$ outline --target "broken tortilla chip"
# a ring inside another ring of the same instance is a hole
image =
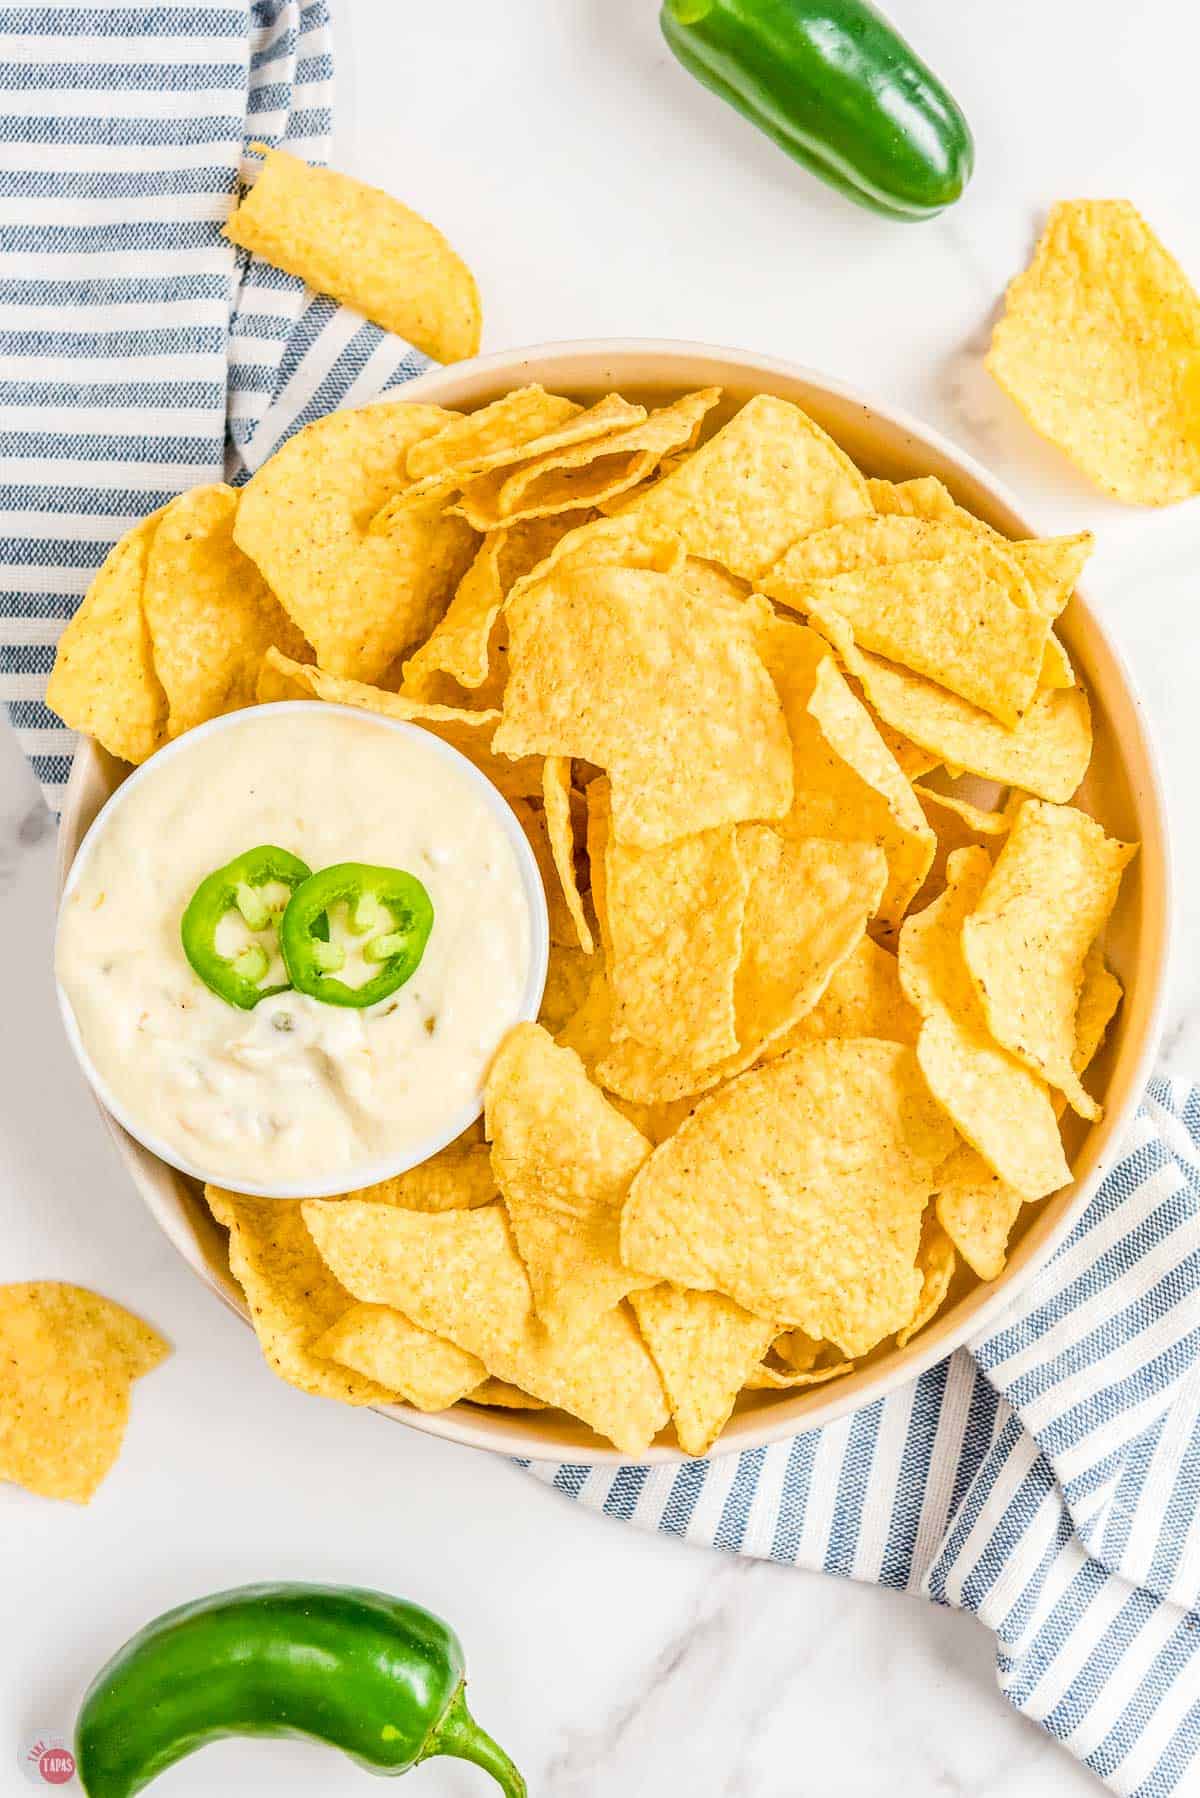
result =
[[[632,1296],[631,1303],[641,1332],[662,1377],[680,1447],[686,1455],[702,1456],[709,1450],[731,1415],[735,1400],[772,1341],[773,1327],[717,1293],[686,1291],[662,1283]]]
[[[1125,200],[1074,200],[1054,205],[1030,266],[1009,285],[1003,316],[995,327],[985,366],[1037,431],[1063,451],[1098,487],[1131,504],[1166,505],[1200,493],[1200,295],[1136,209]]]
[[[404,1314],[387,1306],[355,1304],[312,1344],[312,1355],[328,1359],[390,1389],[421,1411],[433,1412],[445,1409],[479,1386],[487,1374],[480,1360],[410,1321]]]
[[[475,355],[480,345],[481,313],[478,289],[472,272],[433,225],[392,196],[351,177],[311,165],[285,151],[254,144],[264,158],[254,186],[224,224],[227,238],[407,341],[438,362],[451,362]]]
[[[564,1335],[548,1330],[536,1317],[529,1280],[501,1205],[428,1217],[390,1207],[308,1200],[304,1218],[332,1276],[362,1301],[393,1306],[427,1329],[479,1357],[493,1375],[550,1404],[570,1411],[633,1459],[644,1452],[670,1415],[659,1376],[628,1308],[622,1304],[601,1315],[590,1328]]]

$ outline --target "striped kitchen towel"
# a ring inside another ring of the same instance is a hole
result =
[[[588,1508],[687,1541],[917,1593],[976,1614],[996,1636],[998,1684],[1013,1704],[1064,1744],[1118,1793],[1144,1798],[1200,1789],[1200,1088],[1155,1078],[1119,1157],[1069,1238],[998,1326],[906,1387],[826,1427],[768,1447],[677,1467],[529,1465],[533,1476]]]
[[[59,810],[74,740],[43,702],[58,637],[112,544],[140,517],[201,481],[244,479],[289,431],[338,405],[372,397],[423,370],[427,360],[411,347],[222,240],[219,229],[237,194],[248,139],[287,146],[310,161],[327,160],[332,123],[332,54],[327,0],[169,0],[129,5],[0,6],[0,695],[53,810]]]
[[[1004,1692],[1122,1794],[1161,1798],[1187,1787],[1200,1730],[1200,1093],[1155,1080],[1127,1145],[1072,1236],[1002,1326],[900,1392],[828,1427],[752,1453],[664,1468],[533,1467],[533,1477],[606,1514],[694,1542],[901,1588],[973,1611],[994,1632]],[[53,807],[68,775],[73,738],[44,707],[44,688],[58,635],[113,541],[138,518],[196,482],[245,478],[292,429],[335,407],[378,397],[428,366],[411,347],[225,244],[218,231],[238,188],[246,139],[284,142],[313,161],[326,158],[331,122],[331,58],[326,0],[159,0],[159,4],[0,8],[5,109],[0,121],[0,564],[0,691]]]

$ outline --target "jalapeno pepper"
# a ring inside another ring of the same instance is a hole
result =
[[[294,989],[327,1003],[365,1009],[390,995],[411,977],[421,960],[434,923],[433,905],[424,886],[414,875],[399,869],[348,862],[332,865],[309,877],[293,893],[279,926],[279,942],[285,964]],[[368,938],[361,953],[366,962],[379,965],[379,972],[355,986],[335,977],[346,961],[343,949],[328,939],[328,915],[337,904],[347,905],[350,931]]]
[[[253,1009],[263,998],[287,990],[287,983],[261,986],[271,960],[263,947],[253,943],[231,958],[217,949],[217,931],[224,917],[236,909],[253,932],[265,931],[277,918],[262,896],[262,888],[281,883],[292,895],[311,875],[311,870],[303,860],[276,845],[264,845],[248,850],[206,877],[195,891],[181,919],[181,940],[186,958],[198,977],[224,1001],[245,1010]]]
[[[933,216],[960,197],[973,169],[973,142],[966,120],[950,94],[869,0],[664,0],[659,21],[668,45],[687,70],[771,137],[785,152],[853,200],[894,218],[917,219]]]
[[[370,1771],[396,1775],[435,1755],[456,1756],[485,1768],[508,1798],[525,1798],[525,1782],[504,1751],[477,1725],[465,1706],[462,1644],[446,1624],[418,1606],[376,1591],[282,1583],[252,1586],[214,1595],[170,1611],[132,1638],[98,1674],[83,1700],[76,1727],[76,1761],[87,1798],[130,1798],[183,1757],[217,1739],[234,1735],[306,1737],[339,1748]]]

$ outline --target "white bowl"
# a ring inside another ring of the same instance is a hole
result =
[[[1171,919],[1171,881],[1162,786],[1145,716],[1126,669],[1096,614],[1078,593],[1063,613],[1059,628],[1092,698],[1096,748],[1080,799],[1116,836],[1141,841],[1105,940],[1107,953],[1126,990],[1110,1039],[1094,1065],[1106,1115],[1098,1125],[1072,1124],[1068,1147],[1076,1177],[1070,1186],[1019,1217],[1007,1267],[997,1281],[952,1288],[951,1303],[903,1350],[884,1348],[836,1383],[803,1391],[747,1394],[741,1399],[714,1452],[737,1452],[823,1425],[890,1392],[977,1335],[1011,1304],[1068,1233],[1115,1157],[1151,1070],[1161,1030]],[[717,383],[725,388],[725,414],[757,392],[769,392],[802,405],[870,474],[899,479],[924,474],[938,475],[958,500],[1008,536],[1038,535],[1013,496],[970,457],[917,420],[810,370],[778,360],[717,347],[648,340],[617,340],[544,345],[480,358],[427,373],[394,397],[470,410],[532,380],[585,400],[611,390],[648,400]],[[472,1446],[544,1461],[620,1462],[622,1456],[579,1423],[558,1412],[508,1412],[461,1405],[438,1415],[395,1406],[386,1413],[423,1431]],[[140,1195],[192,1268],[245,1317],[245,1302],[228,1272],[224,1240],[195,1189],[113,1124],[117,1141]],[[64,803],[59,873],[64,879],[91,817],[128,771],[93,743],[81,743]],[[662,1440],[642,1458],[651,1463],[681,1460],[673,1440]]]
[[[60,909],[78,883],[93,852],[132,793],[174,761],[186,758],[204,738],[243,726],[249,717],[293,713],[318,722],[333,714],[343,715],[368,728],[420,738],[421,746],[452,766],[479,794],[515,852],[530,929],[530,966],[516,1021],[536,1020],[545,986],[549,941],[546,897],[534,855],[513,811],[490,781],[459,751],[416,725],[351,707],[306,701],[284,701],[222,716],[192,729],[162,749],[114,789],[93,820],[75,854],[60,894]],[[152,1157],[190,1178],[262,1197],[282,1199],[329,1196],[369,1186],[403,1173],[434,1156],[477,1120],[483,1110],[481,1097],[468,1100],[444,1118],[438,1127],[401,1154],[378,1158],[319,1180],[264,1183],[256,1177],[206,1169],[149,1130],[112,1090],[91,1058],[70,999],[56,975],[57,995],[67,1037],[84,1074],[105,1111]]]

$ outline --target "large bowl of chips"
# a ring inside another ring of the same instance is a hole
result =
[[[542,1028],[503,1051],[487,1094],[496,1199],[447,1217],[436,1169],[429,1198],[240,1212],[236,1195],[209,1196],[109,1124],[141,1197],[188,1263],[234,1311],[254,1315],[274,1370],[312,1391],[376,1403],[381,1346],[361,1326],[389,1304],[465,1351],[485,1302],[459,1324],[454,1293],[425,1294],[455,1254],[532,1286],[540,1327],[576,1333],[552,1379],[509,1345],[484,1358],[487,1380],[445,1408],[380,1407],[444,1438],[538,1460],[677,1460],[681,1454],[742,1450],[813,1427],[869,1403],[981,1333],[1041,1268],[1113,1162],[1150,1069],[1161,1025],[1171,900],[1163,795],[1145,718],[1119,654],[1074,582],[1090,545],[1081,538],[1041,539],[1010,496],[972,459],[916,421],[805,368],[706,345],[629,341],[547,345],[432,370],[391,402],[473,413],[530,388],[594,409],[594,430],[559,421],[552,455],[523,467],[510,453],[455,481],[432,448],[385,510],[455,501],[478,536],[449,624],[412,652],[400,671],[376,645],[371,691],[499,708],[504,719],[483,765],[542,773],[508,793],[540,854],[559,948]],[[591,628],[579,624],[582,593],[632,633],[677,582],[657,679],[619,694],[610,728],[596,699],[615,664],[589,663]],[[85,734],[62,819],[63,878],[92,817],[129,769]],[[324,670],[319,625],[290,611],[317,663],[264,657],[256,695],[367,702]],[[1039,934],[1039,917],[1071,917],[1082,934],[1070,983],[1070,1053],[1054,1040],[1066,1004],[1047,968],[1073,945]],[[287,608],[288,550],[268,517],[237,533]],[[783,1166],[808,1202],[823,1193],[799,1260],[772,1198]],[[550,495],[505,574],[506,508]],[[286,1271],[319,1251],[320,1315],[309,1318]],[[496,442],[523,407],[537,438],[538,401],[518,397],[473,448]],[[599,1231],[594,1259],[554,1231]],[[686,474],[702,447],[740,418],[718,452]],[[313,1343],[345,1385],[313,1376]],[[537,645],[570,642],[546,673]],[[545,1396],[567,1392],[595,1430]],[[565,531],[591,525],[581,559]]]

